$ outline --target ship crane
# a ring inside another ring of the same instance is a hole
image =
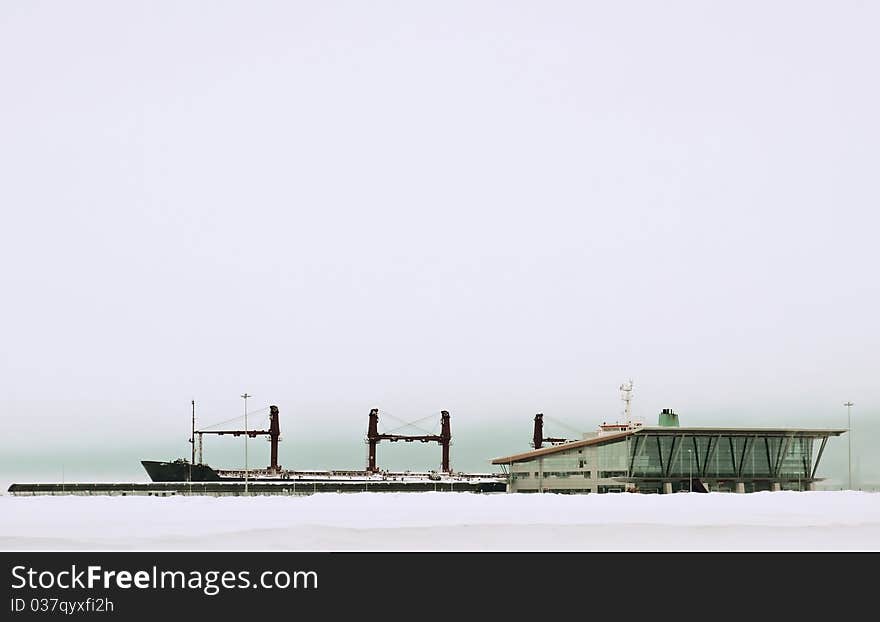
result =
[[[408,435],[385,433],[379,433],[378,428],[379,410],[375,408],[370,410],[368,430],[366,441],[369,447],[367,468],[368,472],[375,473],[379,471],[376,465],[376,450],[379,442],[385,440],[392,442],[402,441],[407,442],[413,442],[418,441],[423,443],[436,442],[441,445],[442,451],[441,470],[446,473],[451,473],[449,457],[449,450],[451,438],[450,414],[446,411],[441,411],[441,434]]]
[[[237,437],[246,434],[250,438],[254,438],[257,436],[268,436],[270,443],[270,460],[269,473],[275,474],[279,473],[281,468],[278,462],[278,444],[280,440],[280,433],[279,410],[277,406],[273,405],[269,407],[269,429],[261,430],[212,430],[208,429],[200,430],[194,430],[194,435],[198,435],[198,456],[200,465],[202,462],[202,437],[204,434],[225,435],[231,435]]]
[[[543,414],[539,413],[535,415],[534,422],[534,426],[532,446],[536,449],[540,449],[543,443],[558,444],[568,442],[569,439],[552,437],[543,437]]]

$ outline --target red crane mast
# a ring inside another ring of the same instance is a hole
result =
[[[392,442],[404,441],[409,442],[419,441],[424,443],[431,442],[436,442],[440,444],[442,449],[441,470],[446,473],[451,473],[449,450],[452,436],[451,434],[450,415],[448,411],[441,411],[441,433],[437,435],[428,434],[424,435],[408,435],[379,433],[378,428],[379,410],[375,408],[370,410],[367,438],[367,443],[369,447],[367,470],[374,473],[380,471],[376,465],[376,450],[379,442],[385,440]]]

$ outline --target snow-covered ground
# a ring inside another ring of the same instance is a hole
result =
[[[0,550],[92,550],[115,549],[152,550],[314,550],[327,551],[378,550],[674,550],[720,551],[801,550],[880,550],[880,493],[852,492],[788,492],[741,494],[722,493],[655,495],[623,494],[587,495],[487,495],[430,492],[424,493],[393,493],[321,494],[305,497],[26,497],[0,496]]]

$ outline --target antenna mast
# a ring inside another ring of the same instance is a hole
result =
[[[628,427],[632,427],[631,406],[633,387],[633,382],[631,378],[629,381],[620,385],[621,398],[625,405],[624,414],[624,421]]]

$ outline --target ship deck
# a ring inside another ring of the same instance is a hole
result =
[[[78,495],[82,496],[99,495],[125,496],[132,495],[155,496],[198,495],[221,496],[266,495],[309,495],[319,493],[394,492],[457,492],[490,493],[504,492],[506,488],[505,480],[497,477],[451,478],[432,479],[411,477],[376,477],[371,475],[360,478],[321,477],[279,479],[235,480],[204,482],[144,482],[66,483],[13,483],[8,490],[9,494],[17,496],[58,495]]]
[[[283,470],[276,473],[266,469],[250,469],[247,473],[248,478],[254,481],[262,481],[283,482],[287,481],[344,482],[385,482],[389,481],[410,482],[432,481],[451,484],[469,482],[487,482],[504,481],[504,474],[480,473],[448,473],[406,471],[394,472],[388,471],[372,472],[356,470],[327,470],[301,471]],[[223,480],[244,480],[246,472],[244,469],[214,469]]]

